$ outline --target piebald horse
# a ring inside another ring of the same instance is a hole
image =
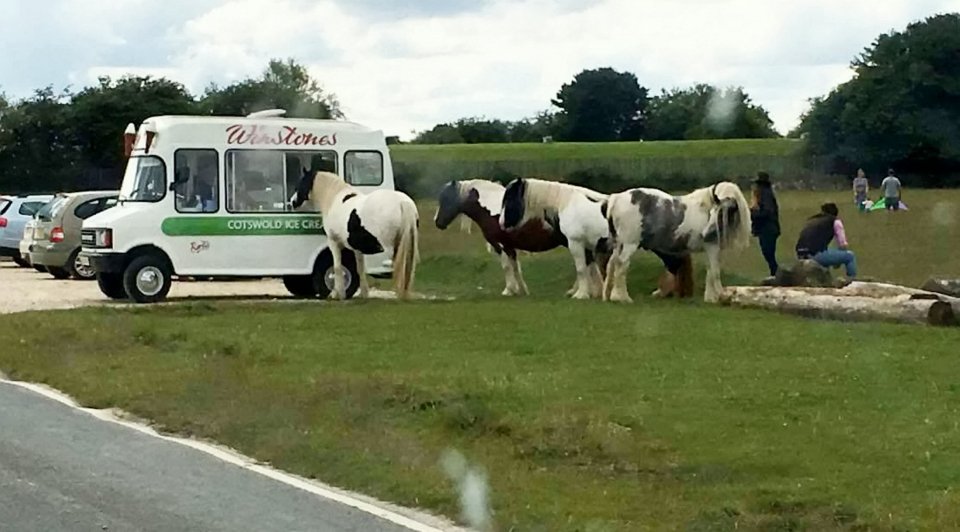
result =
[[[363,193],[348,184],[337,174],[322,171],[317,173],[305,172],[299,182],[291,203],[295,209],[308,200],[322,215],[324,228],[333,259],[335,286],[331,296],[337,299],[346,299],[345,277],[341,259],[342,248],[355,251],[361,297],[367,297],[369,293],[364,256],[380,253],[389,248],[393,248],[393,265],[394,291],[398,298],[405,299],[411,294],[416,265],[419,259],[418,242],[419,215],[414,201],[402,192],[384,189]]]
[[[606,201],[606,195],[585,188],[563,183],[534,179],[519,178],[512,181],[505,186],[499,219],[499,227],[507,233],[520,237],[526,233],[542,231],[552,236],[553,247],[566,246],[574,259],[577,277],[574,287],[568,292],[575,300],[602,296],[603,268],[609,255],[608,250],[609,229],[600,207]]]
[[[739,187],[735,183],[721,182],[710,187],[702,188],[683,196],[674,196],[657,189],[637,188],[611,195],[606,206],[606,215],[613,243],[611,256],[608,262],[603,294],[605,300],[618,301],[631,301],[626,285],[626,276],[631,256],[639,248],[673,256],[680,256],[694,252],[705,251],[709,264],[706,276],[704,301],[717,302],[723,292],[721,280],[721,252],[730,249],[741,249],[749,245],[751,239],[749,207]]]

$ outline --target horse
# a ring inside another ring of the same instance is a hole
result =
[[[635,188],[611,195],[606,205],[605,213],[612,241],[612,248],[603,288],[603,300],[632,302],[626,286],[626,276],[631,256],[639,248],[650,250],[662,257],[678,257],[694,252],[705,252],[709,263],[705,285],[704,301],[712,303],[718,302],[723,290],[720,275],[721,251],[749,247],[751,234],[749,206],[739,187],[732,182],[720,182],[682,196],[673,196],[659,189]]]
[[[364,256],[383,252],[387,248],[393,248],[394,291],[399,300],[410,297],[418,260],[419,216],[415,202],[403,192],[381,188],[365,194],[346,183],[338,174],[322,171],[312,173],[305,170],[290,201],[294,209],[298,208],[308,200],[321,213],[334,265],[334,289],[330,295],[336,299],[346,299],[346,293],[341,255],[343,249],[353,250],[356,256],[361,298],[369,295]]]
[[[600,208],[608,196],[589,189],[564,183],[519,177],[505,186],[499,217],[499,225],[501,229],[518,237],[526,232],[546,232],[552,235],[557,246],[566,246],[574,260],[577,278],[574,287],[568,292],[575,300],[602,296],[603,270],[608,254],[609,229]]]
[[[448,181],[441,189],[438,196],[438,209],[434,219],[437,229],[445,230],[461,213],[466,224],[460,227],[467,231],[471,220],[479,227],[491,251],[498,255],[505,275],[505,289],[501,292],[503,296],[527,295],[529,291],[523,277],[516,251],[543,252],[565,245],[565,239],[541,220],[529,220],[516,230],[508,231],[501,227],[499,219],[505,187],[496,182],[479,179]],[[567,294],[573,294],[573,288]]]

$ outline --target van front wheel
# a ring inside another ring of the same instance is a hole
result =
[[[96,278],[100,291],[109,298],[117,300],[125,299],[128,297],[123,284],[123,275],[115,273],[97,273]]]
[[[125,270],[123,276],[123,282],[126,293],[130,298],[139,303],[152,303],[162,301],[170,291],[172,273],[171,269],[165,260],[154,255],[142,255],[132,260]]]

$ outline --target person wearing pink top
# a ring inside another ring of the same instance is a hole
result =
[[[796,247],[797,258],[801,260],[811,259],[826,268],[844,266],[848,278],[855,278],[857,274],[857,267],[856,258],[853,252],[849,250],[849,245],[837,206],[833,203],[827,203],[821,206],[821,212],[808,219],[800,234]],[[836,241],[837,248],[828,247],[831,241]]]

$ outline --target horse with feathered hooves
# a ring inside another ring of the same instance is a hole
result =
[[[380,253],[389,248],[394,249],[393,262],[394,291],[398,298],[405,299],[411,294],[416,265],[419,259],[418,242],[419,215],[414,201],[402,192],[384,189],[363,193],[345,182],[339,175],[327,172],[312,173],[305,171],[290,202],[295,209],[308,200],[321,213],[334,265],[334,289],[331,295],[337,299],[346,299],[345,277],[340,255],[344,248],[353,250],[356,255],[361,297],[368,297],[369,291],[364,256]]]
[[[683,196],[674,196],[657,189],[637,188],[611,195],[606,205],[606,215],[613,243],[603,290],[604,299],[614,301],[631,301],[626,285],[626,276],[631,256],[639,247],[653,251],[663,258],[663,254],[676,256],[705,250],[708,260],[704,300],[708,302],[717,302],[724,291],[721,281],[721,251],[746,248],[751,240],[749,207],[739,187],[735,183],[721,182]]]

